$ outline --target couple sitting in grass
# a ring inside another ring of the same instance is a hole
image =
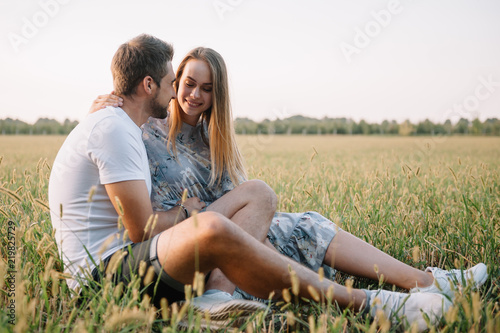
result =
[[[143,286],[156,305],[164,297],[171,303],[185,300],[184,285],[192,283],[196,270],[207,274],[205,293],[189,302],[195,310],[209,315],[211,328],[226,326],[232,314],[237,313],[244,317],[267,308],[262,301],[272,293],[279,299],[295,283],[298,296],[318,300],[318,294],[324,295],[340,306],[377,317],[382,313],[394,323],[400,323],[405,327],[414,324],[420,331],[427,328],[426,317],[435,325],[454,299],[454,288],[470,283],[479,286],[487,279],[486,265],[479,264],[468,270],[443,270],[432,266],[422,272],[397,260],[341,229],[318,213],[275,213],[277,199],[273,191],[263,181],[247,180],[243,162],[235,141],[229,97],[227,73],[223,58],[211,48],[197,48],[188,53],[174,75],[171,63],[173,51],[170,45],[152,36],[141,35],[120,46],[113,59],[112,66],[115,95],[100,96],[92,106],[92,112],[67,138],[55,160],[49,184],[49,199],[56,239],[68,272],[75,278],[68,282],[72,288],[85,283],[86,270],[98,283],[108,266],[119,267],[112,272],[114,281],[129,282],[143,264],[154,269],[154,282]],[[378,280],[383,274],[385,282],[410,290],[408,294],[379,289],[371,290],[347,288],[334,282],[335,269],[353,275]],[[322,280],[316,272],[322,268],[327,278]],[[147,224],[151,214],[157,214],[157,221]],[[87,195],[92,187],[92,199]]]

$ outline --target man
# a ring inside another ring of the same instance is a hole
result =
[[[155,303],[164,296],[170,303],[184,299],[184,285],[192,283],[196,270],[205,273],[218,269],[233,283],[253,295],[266,299],[272,291],[279,295],[283,289],[290,288],[293,280],[299,296],[310,298],[334,288],[333,299],[341,306],[369,312],[374,315],[379,308],[395,320],[405,315],[408,323],[416,322],[420,330],[427,327],[420,309],[435,323],[449,304],[441,295],[421,293],[409,295],[380,290],[376,292],[346,288],[326,279],[321,281],[316,273],[262,245],[267,230],[252,230],[250,223],[245,231],[222,214],[215,212],[205,212],[186,219],[184,207],[179,206],[165,212],[159,212],[156,223],[147,223],[153,212],[150,201],[151,182],[145,148],[141,138],[140,126],[150,117],[166,118],[169,101],[176,96],[172,84],[175,78],[171,62],[173,51],[171,46],[153,36],[141,35],[120,46],[113,59],[112,68],[115,92],[123,98],[122,108],[110,107],[90,115],[72,131],[61,148],[54,163],[49,184],[49,200],[56,239],[68,272],[75,278],[67,283],[73,288],[85,282],[85,272],[91,272],[94,279],[99,279],[98,262],[109,265],[112,258],[122,260],[114,279],[128,281],[138,270],[142,262],[152,267],[160,285],[156,289],[146,286]],[[253,311],[263,308],[259,303],[231,299],[228,304],[216,307],[199,305],[199,310],[213,310],[217,316],[221,309],[228,309]],[[243,216],[264,218],[259,210],[273,212],[275,203],[270,195],[268,207],[251,207],[241,201],[234,210],[247,209]],[[230,217],[236,215],[236,210],[225,214]],[[383,306],[373,301],[377,298],[382,301]],[[294,272],[296,279],[291,278],[290,269]],[[242,197],[246,191],[241,187]],[[222,318],[222,325],[227,318]]]

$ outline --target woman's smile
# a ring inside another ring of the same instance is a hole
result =
[[[188,61],[179,81],[179,86],[177,96],[179,104],[183,112],[181,112],[181,117],[183,121],[193,126],[197,123],[201,114],[209,109],[212,105],[212,75],[208,64],[204,61],[193,59]]]

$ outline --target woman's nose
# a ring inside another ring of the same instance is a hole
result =
[[[200,92],[198,87],[197,87],[193,89],[191,93],[191,94],[194,98],[198,98],[200,96]]]

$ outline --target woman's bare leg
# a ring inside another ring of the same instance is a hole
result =
[[[408,290],[417,286],[424,287],[431,285],[434,279],[432,275],[403,263],[371,245],[343,230],[339,230],[328,248],[325,256],[324,263],[334,268],[351,275],[378,280],[383,273],[385,283],[386,282]],[[375,265],[378,267],[378,273],[376,272]]]
[[[272,247],[267,238],[269,227],[275,212],[277,201],[274,191],[265,183],[259,180],[252,180],[243,183],[223,196],[207,207],[207,211],[213,211],[221,214],[229,219],[259,241],[263,242],[268,246]],[[217,289],[233,294],[235,287],[219,269],[214,269],[211,273],[210,277],[206,285],[206,289]]]

